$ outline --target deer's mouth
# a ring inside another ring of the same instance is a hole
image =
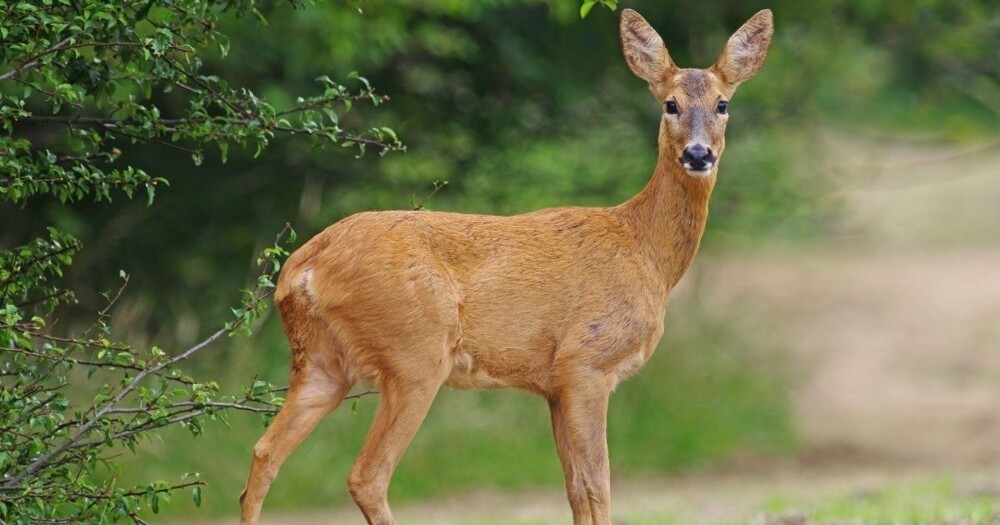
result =
[[[697,177],[701,177],[708,176],[712,168],[716,164],[717,158],[713,156],[709,158],[693,160],[682,157],[678,159],[679,162],[686,171],[691,175]]]
[[[707,172],[711,169],[714,164],[714,161],[694,161],[692,162],[682,162],[682,166],[688,171],[693,172]]]

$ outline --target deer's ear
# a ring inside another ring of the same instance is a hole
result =
[[[722,80],[729,84],[736,85],[754,76],[761,68],[765,60],[773,34],[773,16],[771,10],[765,9],[754,15],[730,37],[724,50],[715,63],[713,67]]]
[[[625,59],[633,73],[650,83],[660,80],[674,66],[660,36],[648,23],[644,18],[635,11],[630,9],[624,9],[621,16],[620,27],[620,32]]]

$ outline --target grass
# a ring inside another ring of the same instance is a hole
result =
[[[682,504],[673,510],[657,511],[636,510],[618,506],[615,512],[616,523],[631,525],[914,525],[1000,525],[1000,500],[997,493],[981,492],[966,490],[951,476],[933,476],[913,481],[890,483],[877,490],[851,490],[814,497],[804,496],[801,492],[809,490],[808,476],[804,476],[801,484],[792,488],[766,494],[732,516],[721,519],[707,519],[692,512],[693,504]],[[551,523],[552,517],[518,520],[486,520],[461,522],[470,525],[541,525]],[[723,488],[717,495],[719,500],[741,499]]]
[[[787,389],[774,364],[778,360],[762,329],[731,315],[688,314],[679,302],[668,317],[667,334],[651,361],[639,375],[626,382],[612,397],[608,436],[615,475],[670,472],[712,464],[736,454],[768,454],[786,451],[794,446]],[[481,488],[514,491],[561,487],[562,474],[550,433],[547,405],[540,399],[517,391],[474,392],[443,390],[396,472],[390,494],[394,502],[437,497]],[[138,456],[123,458],[126,480],[177,479],[183,472],[198,471],[207,482],[200,511],[180,493],[166,510],[169,515],[228,515],[237,511],[236,497],[242,488],[248,467],[251,447],[263,431],[260,421],[237,413],[229,425],[207,425],[203,435],[195,439],[183,431],[165,433],[162,441],[145,446]],[[325,419],[284,465],[265,503],[271,513],[290,508],[300,512],[346,501],[345,478],[367,431],[377,405],[375,396],[358,401],[356,412],[345,405]],[[252,340],[259,347],[224,361],[241,364],[225,373],[234,380],[260,371],[280,382],[287,372],[285,345],[270,325]]]
[[[964,489],[953,477],[935,477],[918,481],[888,486],[877,490],[857,491],[827,497],[812,503],[797,502],[791,497],[778,495],[761,505],[761,513],[773,516],[801,516],[809,519],[802,524],[851,523],[870,525],[920,525],[924,524],[945,525],[987,524],[994,525],[1000,523],[1000,499],[995,492]],[[778,519],[772,518],[774,525],[783,523]]]

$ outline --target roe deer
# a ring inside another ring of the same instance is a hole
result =
[[[382,394],[373,425],[349,475],[348,490],[369,524],[394,524],[386,494],[391,475],[441,387],[476,388],[516,387],[538,393],[550,403],[552,427],[575,525],[610,525],[610,472],[605,428],[609,395],[618,383],[637,371],[651,355],[662,334],[667,296],[694,258],[706,223],[709,199],[724,146],[728,102],[739,84],[761,69],[774,31],[770,10],[758,12],[731,36],[721,56],[709,69],[681,69],[674,65],[659,35],[637,12],[627,9],[621,15],[620,34],[628,67],[647,83],[663,110],[658,139],[658,163],[645,189],[625,203],[609,208],[563,207],[509,217],[403,211],[357,213],[329,227],[292,254],[282,270],[274,298],[293,352],[289,389],[284,406],[254,448],[249,478],[241,499],[243,525],[257,523],[266,492],[284,460],[327,413],[337,407],[356,381],[370,381]]]

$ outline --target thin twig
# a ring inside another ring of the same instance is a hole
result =
[[[37,298],[27,300],[22,302],[15,305],[19,308],[29,306],[43,302],[47,300],[62,296],[73,296],[72,292],[68,290],[60,290],[53,292]]]
[[[113,297],[108,300],[108,304],[99,312],[93,324],[85,330],[81,336],[81,338],[87,337],[96,326],[103,320],[109,317],[108,313],[112,307],[116,304],[125,289],[129,285],[130,276],[126,273],[122,279],[122,283]]]
[[[182,74],[211,94],[213,97],[222,102],[232,110],[235,114],[242,114],[245,112],[239,108],[231,101],[216,91],[199,77],[189,72],[185,69],[165,56],[162,57],[162,59],[176,71]]]
[[[276,112],[276,116],[283,116],[312,109],[320,108],[332,102],[348,100],[353,101],[370,100],[374,95],[374,88],[370,87],[364,91],[354,94],[348,92],[340,93],[319,99],[304,105],[291,108]],[[389,97],[385,95],[377,97],[379,102],[383,102],[388,101]]]
[[[0,328],[12,329],[30,337],[61,343],[112,350],[125,351],[130,351],[132,346],[124,344],[107,344],[102,340],[86,339],[80,338],[78,339],[56,336],[33,330],[34,325],[22,324],[8,325],[4,323],[0,323]],[[17,351],[18,349],[10,349]]]
[[[450,182],[446,180],[438,180],[433,183],[432,191],[416,204],[415,202],[412,206],[413,211],[418,211],[424,208],[426,202],[439,192],[443,188]]]

